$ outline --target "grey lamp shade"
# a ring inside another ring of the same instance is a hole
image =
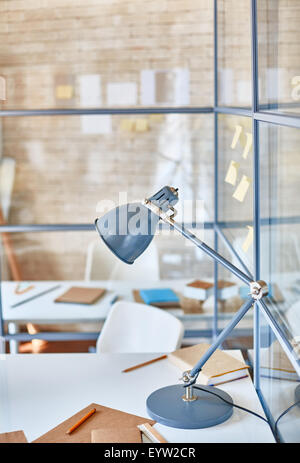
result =
[[[119,206],[113,209],[100,218],[96,219],[95,224],[97,231],[107,246],[119,259],[128,264],[133,264],[136,259],[144,252],[151,242],[154,236],[157,225],[160,217],[153,213],[141,203],[132,203]]]

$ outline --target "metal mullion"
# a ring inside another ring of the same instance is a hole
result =
[[[251,109],[250,109],[235,107],[216,106],[214,109],[215,114],[216,113],[232,115],[239,115],[245,117],[252,117],[253,113]]]
[[[280,114],[268,112],[255,111],[253,115],[254,120],[267,123],[280,125],[281,126],[287,126],[293,128],[300,128],[300,115],[299,117],[286,114]]]
[[[218,223],[218,114],[215,110],[218,106],[218,17],[217,0],[214,0],[214,248],[218,253],[218,235],[215,228]],[[218,331],[218,262],[214,259],[214,307],[213,328],[213,340],[219,335]]]
[[[200,114],[213,113],[213,107],[154,107],[147,108],[72,108],[68,108],[62,109],[58,108],[48,109],[38,109],[22,110],[18,109],[12,110],[0,110],[0,117],[32,116],[53,116],[57,115],[61,116],[68,115],[108,115],[153,114]]]

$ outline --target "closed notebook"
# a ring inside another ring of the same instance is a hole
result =
[[[278,341],[275,341],[270,348],[262,348],[260,355],[260,372],[262,376],[268,377],[276,379],[282,379],[300,382],[300,378],[280,345]]]
[[[135,426],[124,426],[122,427],[105,427],[99,428],[95,430],[92,430],[91,435],[91,442],[94,443],[142,443],[142,438],[140,430]]]
[[[20,431],[9,432],[0,434],[0,443],[28,443],[28,442],[23,431],[20,430]]]
[[[206,385],[215,385],[225,383],[247,376],[249,367],[243,362],[235,358],[221,350],[217,349],[205,364],[202,369],[197,379],[198,383]],[[192,369],[208,349],[211,345],[204,343],[202,343],[197,345],[180,349],[168,354],[168,359],[183,371]]]
[[[102,297],[105,293],[105,289],[100,288],[80,287],[74,287],[76,286],[70,288],[64,293],[62,295],[55,299],[55,302],[65,303],[82,304],[87,304],[89,305],[94,303]]]
[[[142,302],[146,304],[151,305],[162,308],[169,308],[180,307],[180,302],[179,298],[175,292],[171,289],[167,288],[156,288],[152,289],[147,289],[135,290],[133,291],[136,302]]]

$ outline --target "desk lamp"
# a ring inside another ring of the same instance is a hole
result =
[[[176,428],[195,429],[213,426],[221,423],[230,418],[233,412],[233,401],[229,394],[213,386],[201,386],[201,390],[193,386],[203,366],[255,302],[268,294],[268,287],[264,281],[253,281],[244,273],[199,239],[182,225],[177,224],[174,219],[176,212],[173,206],[178,202],[178,190],[171,187],[165,186],[155,194],[142,202],[122,205],[108,212],[102,217],[95,220],[96,228],[101,237],[112,252],[125,263],[132,264],[146,249],[153,239],[156,227],[160,220],[170,225],[216,261],[221,264],[249,286],[249,297],[236,313],[227,327],[223,329],[214,342],[191,370],[185,371],[181,379],[183,383],[164,387],[153,392],[147,399],[147,410],[151,418],[162,424]]]

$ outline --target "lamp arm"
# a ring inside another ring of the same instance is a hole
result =
[[[170,225],[185,237],[194,243],[199,248],[216,261],[232,272],[236,276],[245,283],[249,285],[249,297],[234,316],[229,324],[222,331],[206,352],[191,370],[183,373],[184,386],[188,388],[193,384],[194,384],[203,366],[215,351],[231,332],[252,306],[254,302],[260,299],[268,294],[268,286],[263,280],[254,281],[245,273],[199,239],[190,231],[184,228],[182,224],[177,224],[174,220],[174,209],[169,206],[169,211],[173,214],[170,215],[158,207],[149,200],[146,199],[143,204],[150,209],[155,214],[159,216],[162,220]],[[189,394],[187,394],[187,400],[193,400],[189,397]]]
[[[241,307],[232,319],[230,323],[225,327],[213,343],[201,358],[195,365],[192,369],[189,374],[190,374],[191,378],[197,377],[199,373],[204,365],[215,351],[222,343],[227,337],[252,306],[255,301],[252,297],[249,297]]]

